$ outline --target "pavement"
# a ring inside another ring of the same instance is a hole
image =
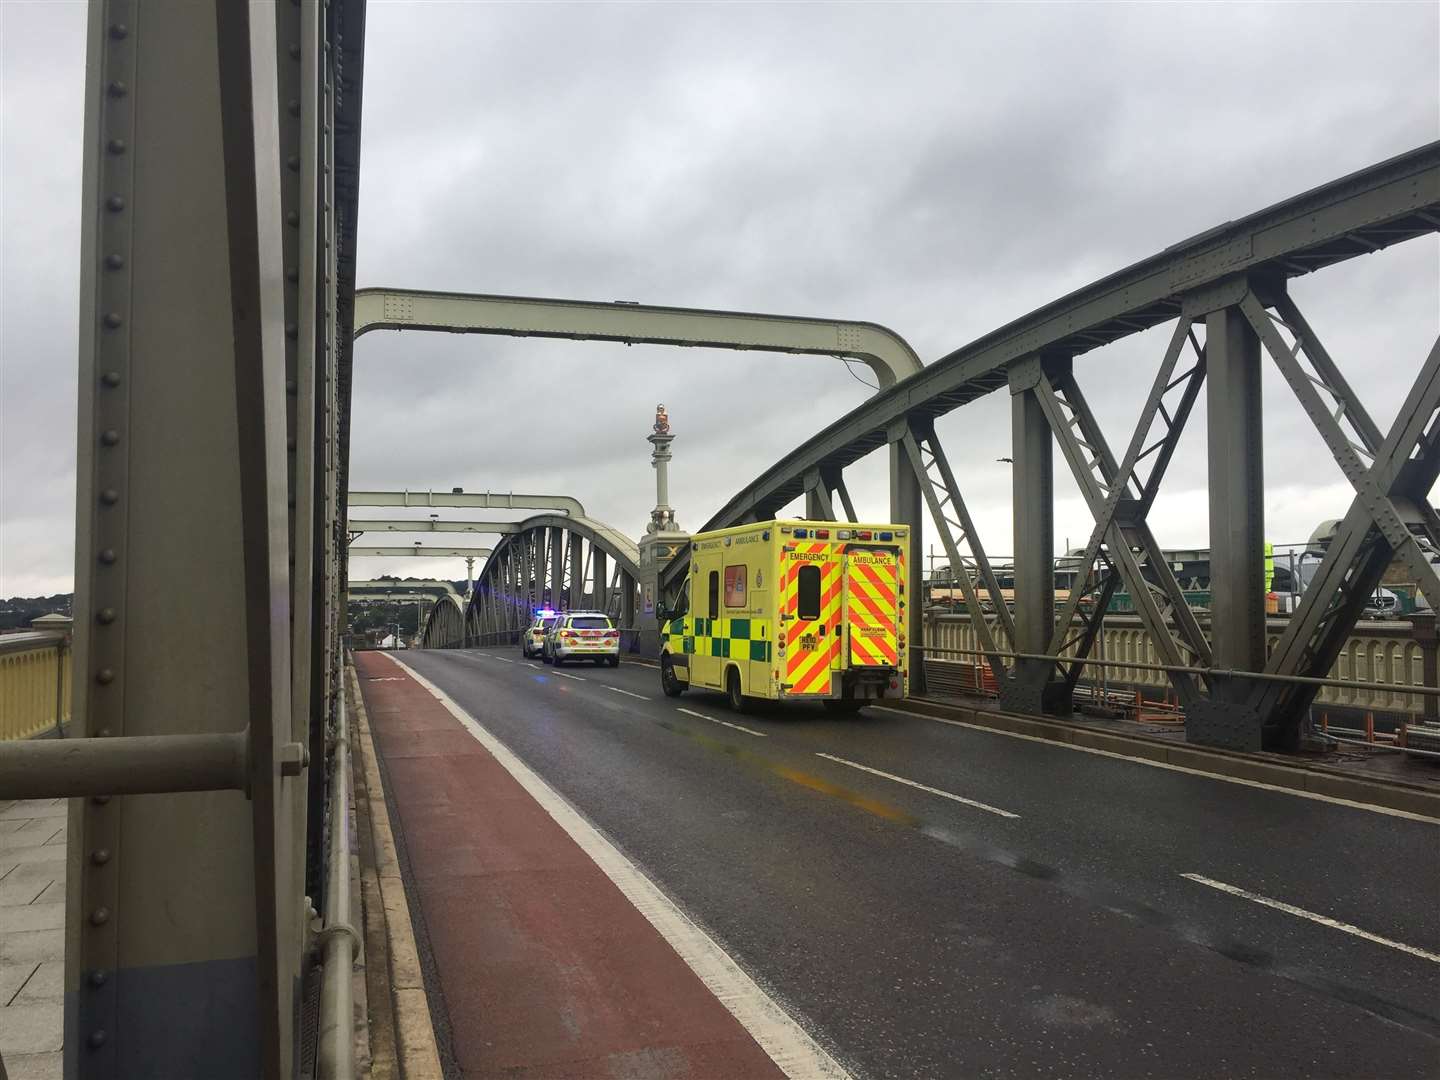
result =
[[[695,692],[667,700],[652,666],[547,668],[510,650],[412,651],[401,655],[614,845],[836,1061],[855,1077],[1440,1077],[1440,823],[1402,812],[1367,810],[1320,797],[1153,766],[932,717],[870,709],[851,719],[799,704],[735,716],[717,695]],[[481,1043],[496,1038],[495,1015],[456,1002],[468,995],[510,995],[516,973],[491,965],[462,938],[445,941],[434,986],[457,1040],[472,1024]],[[482,821],[417,816],[389,784],[413,852],[459,864],[502,832],[521,801],[487,802]],[[419,763],[403,751],[416,732],[380,739],[388,769],[406,768],[451,809],[475,799],[499,774],[452,777],[453,761],[473,753],[458,725]],[[453,905],[477,912],[534,902],[538,882],[508,893],[452,878]],[[525,947],[563,965],[572,940],[538,923]],[[556,879],[542,893],[554,905],[594,882]],[[763,1073],[690,1070],[660,1061],[652,1075],[743,1076]],[[363,679],[387,657],[360,653],[364,691],[398,684]],[[604,1076],[562,1070],[524,1075]]]
[[[0,1054],[8,1080],[60,1080],[62,1069],[65,894],[67,815],[66,799],[23,801],[0,800]]]

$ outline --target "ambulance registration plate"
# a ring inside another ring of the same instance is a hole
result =
[[[806,634],[801,636],[799,644],[800,649],[804,651],[815,651],[818,645],[818,639],[816,635],[812,634]]]

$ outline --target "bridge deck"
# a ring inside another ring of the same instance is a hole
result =
[[[549,813],[429,692],[381,654],[360,653],[355,662],[386,780],[387,798],[407,856],[410,887],[418,900],[414,912],[438,1000],[432,1000],[432,1015],[443,1019],[442,1047],[465,1076],[586,1076],[622,1078],[660,1076],[780,1076],[763,1051],[638,910]]]
[[[410,663],[594,824],[856,1076],[1091,1074],[1125,1076],[1419,1075],[1432,1068],[1440,1024],[1433,993],[1440,970],[1440,857],[1435,822],[1104,757],[875,709],[853,720],[796,707],[737,718],[710,694],[665,700],[652,667],[550,669],[521,661],[516,650],[405,653]],[[482,783],[505,784],[505,776],[473,751],[457,727],[435,735],[396,727],[385,749],[415,803],[396,798],[416,855],[452,875],[445,886],[434,878],[425,917],[487,921],[496,937],[484,946],[560,958],[583,941],[561,922],[529,922],[522,937],[503,936],[519,911],[561,903],[565,891],[533,884],[509,892],[459,875],[512,831],[506,815],[521,812],[538,828],[534,807],[485,795]],[[443,940],[472,959],[441,958],[441,985],[452,995],[443,965],[530,980],[525,964],[502,970],[461,935]],[[511,1008],[549,1011],[534,1023],[559,1024],[554,1000],[495,982]],[[448,1002],[456,1029],[474,1023],[476,1046],[488,1038],[483,1011]],[[484,799],[487,809],[466,828],[451,815]],[[595,874],[571,862],[571,884],[587,889]],[[389,662],[371,655],[360,660],[372,675]],[[368,695],[400,684],[369,682]]]

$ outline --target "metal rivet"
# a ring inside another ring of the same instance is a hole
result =
[[[113,155],[121,155],[125,153],[127,147],[123,139],[116,138],[108,141],[107,146],[107,151]]]
[[[112,39],[121,40],[128,36],[128,28],[125,24],[117,23],[109,26],[109,35]]]
[[[118,387],[121,382],[121,377],[119,372],[115,371],[108,371],[102,377],[102,381],[104,385],[111,388]]]
[[[116,80],[108,84],[107,91],[110,97],[115,98],[122,98],[126,96],[128,92],[128,86],[122,81]]]
[[[114,673],[113,669],[107,667],[99,670],[96,675],[96,681],[102,685],[108,685],[114,681]]]
[[[300,59],[301,51],[299,44],[292,43],[288,48],[288,54],[293,59]]]
[[[299,217],[298,213],[292,210],[286,214],[286,223],[293,227],[298,227],[299,221]]]
[[[292,171],[299,171],[301,164],[300,158],[296,155],[292,155],[287,158],[287,167]]]
[[[107,505],[115,505],[119,500],[119,493],[113,489],[104,489],[100,495],[100,501]]]
[[[298,338],[298,324],[291,323],[286,325],[285,330],[285,334],[287,338],[294,339]]]
[[[294,451],[297,446],[297,441],[294,436],[287,438],[287,449],[290,451]]]
[[[102,806],[108,804],[111,800],[111,796],[105,795],[92,796],[92,803]]]
[[[113,607],[105,607],[100,609],[97,615],[97,621],[103,625],[107,625],[113,623],[117,617],[117,613]]]
[[[102,848],[98,848],[91,852],[91,862],[97,865],[105,865],[110,859],[110,853],[108,849]]]
[[[107,446],[116,446],[120,440],[119,432],[113,429],[109,429],[101,434],[101,443]]]
[[[90,973],[89,978],[89,982],[92,987],[98,988],[104,986],[107,981],[107,976],[105,972],[100,970],[95,970]]]
[[[123,322],[122,316],[115,312],[109,312],[104,315],[103,320],[104,324],[107,328],[114,329],[120,327]]]
[[[99,561],[103,564],[108,565],[114,564],[117,558],[116,551],[112,548],[107,548],[101,550],[98,554]]]
[[[287,269],[285,274],[287,281],[294,283],[299,281],[299,273],[297,268],[292,267]]]
[[[290,99],[287,104],[287,110],[292,117],[299,117],[301,113],[301,104],[299,100],[295,99]]]
[[[99,926],[109,921],[110,913],[108,908],[102,906],[95,909],[90,916],[90,921],[93,925]]]
[[[88,1044],[91,1049],[99,1049],[105,1044],[107,1037],[106,1032],[101,1028],[91,1032],[87,1040]]]
[[[124,209],[125,205],[124,199],[118,195],[112,195],[107,198],[106,204],[108,209],[112,212],[118,212]]]
[[[95,733],[97,738],[109,738],[112,734],[112,730],[108,727],[102,727]]]
[[[110,270],[116,270],[121,269],[124,265],[124,259],[119,253],[112,253],[105,256],[104,263],[105,267]]]
[[[288,395],[295,396],[298,392],[298,384],[296,380],[291,379],[286,381],[286,389]]]

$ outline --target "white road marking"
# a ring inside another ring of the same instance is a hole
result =
[[[678,712],[741,731],[756,737],[768,737],[766,733],[761,732],[730,722],[684,708],[677,708]]]
[[[823,1049],[773,998],[766,994],[738,964],[610,841],[508,748],[435,685],[399,659],[390,658],[433,694],[575,841],[678,954],[722,1004],[750,1034],[784,1074],[794,1080],[850,1080],[850,1074]]]
[[[1297,797],[1424,823],[1440,825],[1440,818],[1346,799],[1314,792],[1302,791],[1258,781],[1128,755],[1113,751],[1067,743],[1018,732],[1007,731],[983,725],[883,706],[867,706],[877,711],[926,720],[994,735],[1038,743],[1058,749],[1080,752],[1130,762],[1136,764]]]
[[[653,698],[616,687],[607,685],[606,689],[616,693],[643,700],[653,700]]]
[[[577,676],[569,674],[557,670],[552,673],[557,676],[577,681],[588,681],[587,679]]]
[[[487,654],[492,656],[493,659],[510,664],[516,663],[511,659],[492,654]]]
[[[911,780],[829,754],[817,752],[816,756],[854,768],[938,796],[1007,818],[1018,819],[1020,815]]]
[[[1346,923],[1194,873],[1181,873],[1183,878],[1328,927],[1382,945],[1440,964],[1440,955],[1420,948],[1375,935],[1350,924]]]

